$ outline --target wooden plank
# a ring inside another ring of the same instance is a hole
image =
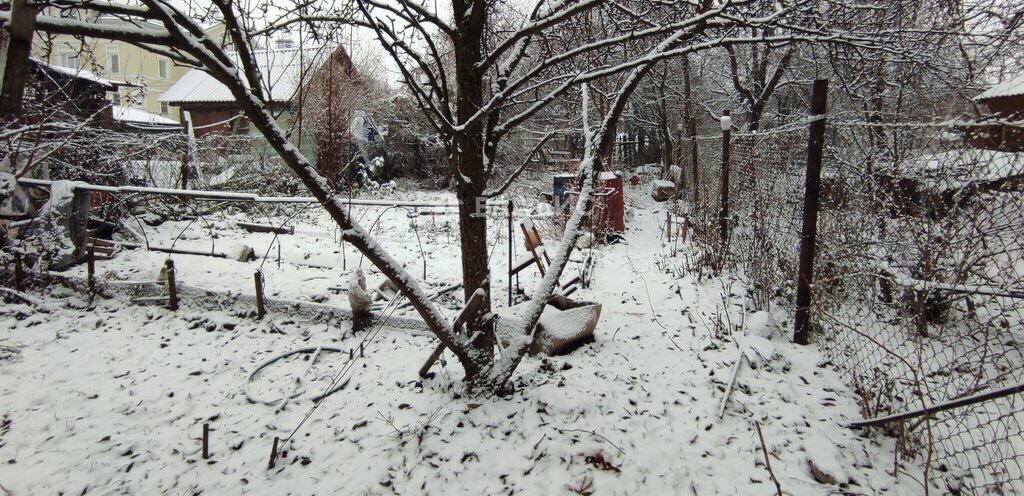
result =
[[[245,222],[236,222],[236,225],[240,228],[248,232],[257,233],[291,234],[294,234],[294,226],[276,226],[265,224],[261,224]]]
[[[487,297],[486,293],[482,291],[476,291],[470,298],[453,323],[453,330],[454,334],[458,334],[461,328],[465,323],[483,304]],[[429,372],[429,370],[438,359],[446,347],[443,342],[438,345],[418,372],[421,378],[425,378]]]
[[[227,254],[216,252],[203,252],[191,250],[153,246],[149,246],[149,251],[154,251],[175,254],[195,255],[202,256],[208,256],[220,258],[227,258]]]

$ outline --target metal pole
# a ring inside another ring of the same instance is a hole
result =
[[[729,186],[729,175],[730,147],[731,128],[726,126],[729,121],[731,121],[730,110],[724,110],[722,120],[722,150],[720,207],[719,216],[719,229],[721,244],[721,248],[723,255],[727,245],[728,235]]]
[[[204,422],[202,430],[202,459],[209,459],[209,424]]]
[[[691,165],[692,171],[693,204],[691,210],[695,212],[699,201],[698,176],[699,178],[698,149],[698,145],[696,137],[697,127],[697,122],[696,118],[690,118],[688,125],[688,132],[690,140]]]
[[[794,343],[809,344],[809,315],[812,296],[813,271],[819,202],[820,198],[822,161],[825,132],[825,116],[827,108],[827,94],[828,84],[827,80],[815,80],[813,88],[811,106],[812,117],[820,117],[813,120],[809,127],[809,133],[802,226],[798,267]]]
[[[87,276],[88,288],[90,296],[91,297],[95,295],[95,249],[94,245],[90,245],[88,249],[87,260]]]
[[[279,437],[275,436],[273,440],[272,449],[268,466],[268,470],[271,470],[275,468],[278,453]]]
[[[508,304],[511,308],[513,299],[512,275],[513,261],[513,210],[513,203],[511,199],[509,199],[507,207],[507,221],[508,243],[508,272],[509,276],[508,283]]]

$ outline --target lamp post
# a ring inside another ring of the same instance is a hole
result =
[[[720,236],[723,253],[727,244],[728,228],[729,188],[730,137],[732,124],[730,110],[724,110],[720,122],[722,133],[722,150],[721,185],[719,221]]]

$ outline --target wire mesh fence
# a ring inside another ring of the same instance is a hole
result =
[[[1024,153],[971,147],[969,124],[883,124],[860,122],[828,122],[814,267],[812,319],[815,340],[831,362],[844,371],[861,400],[862,415],[871,418],[936,405],[1024,382],[1024,260]],[[700,161],[685,193],[698,240],[697,271],[731,270],[744,279],[758,307],[793,306],[801,230],[808,134],[806,122],[766,132],[733,135],[727,164],[722,159],[722,136],[697,137]],[[1017,393],[884,426],[883,432],[897,437],[901,457],[921,456],[929,470],[924,475],[934,487],[960,494],[1024,494],[1024,395]],[[723,174],[728,174],[727,202],[723,203]]]

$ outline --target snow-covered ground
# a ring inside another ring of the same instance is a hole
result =
[[[594,341],[563,357],[525,359],[514,380],[515,392],[506,398],[481,400],[459,396],[461,371],[453,359],[434,367],[437,375],[423,381],[415,373],[437,342],[426,333],[387,327],[359,331],[277,311],[257,322],[249,299],[226,299],[218,305],[184,299],[180,311],[130,305],[121,296],[89,303],[82,295],[58,287],[42,298],[48,314],[20,303],[0,306],[0,484],[7,494],[494,494],[775,494],[754,422],[761,426],[775,477],[788,494],[831,494],[839,485],[854,493],[921,494],[919,465],[905,466],[893,477],[893,440],[861,438],[843,425],[860,417],[855,396],[814,347],[797,347],[771,329],[789,328],[785,314],[752,313],[742,285],[725,278],[700,281],[689,275],[677,276],[689,246],[673,257],[660,238],[664,209],[639,190],[629,190],[626,243],[593,248],[597,272],[592,286],[572,296],[604,304]],[[260,221],[246,215],[146,226],[146,236],[156,245],[230,253],[240,244],[252,246],[261,259],[253,262],[187,255],[173,255],[182,285],[251,295],[254,271],[262,265],[270,296],[345,306],[348,298],[328,288],[345,285],[360,257],[339,244],[330,220],[312,208],[294,219],[295,235],[281,235],[280,267],[272,235],[252,235],[234,227],[234,221]],[[417,216],[415,230],[405,209],[366,208],[362,220],[413,274],[423,276],[438,289],[460,279],[455,215]],[[154,280],[167,254],[134,250],[97,265],[103,280]],[[494,213],[491,261],[495,274],[507,274],[506,218]],[[348,365],[346,388],[325,399],[304,423],[314,396]],[[320,347],[343,350],[295,355],[270,364],[249,383],[250,374],[264,362],[292,350]],[[722,418],[718,412],[741,348],[752,358],[741,365]],[[287,438],[299,424],[274,468],[267,470],[273,437]],[[495,277],[495,306],[506,306],[505,277]],[[210,424],[210,460],[201,459],[202,424]],[[538,278],[532,268],[522,273],[518,285],[529,290]],[[439,199],[440,195],[401,193],[403,199]],[[286,404],[266,404],[287,394],[296,398]],[[547,222],[548,239],[554,240],[556,226]],[[447,301],[452,316],[459,303]],[[744,328],[729,335],[728,326]]]

